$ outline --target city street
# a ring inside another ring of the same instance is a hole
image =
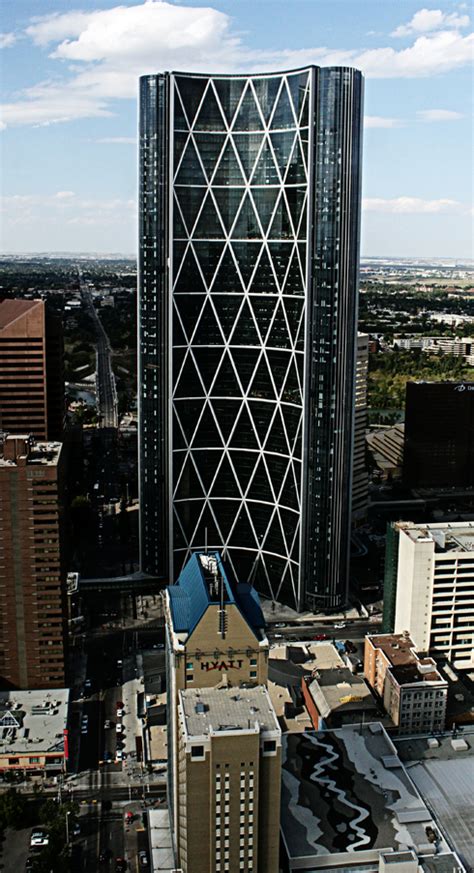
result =
[[[116,428],[118,424],[118,409],[116,385],[111,360],[112,351],[108,337],[103,327],[94,305],[91,293],[87,286],[83,283],[81,271],[79,270],[79,278],[81,285],[81,292],[86,310],[92,319],[94,324],[96,337],[96,377],[99,412],[101,420],[101,426],[105,428]]]
[[[76,663],[81,665],[71,707],[71,763],[74,773],[68,776],[61,787],[62,796],[80,803],[81,835],[73,840],[73,869],[79,873],[109,869],[98,860],[102,853],[109,852],[114,859],[123,857],[129,860],[129,870],[138,870],[138,851],[148,851],[148,842],[142,814],[148,806],[166,802],[166,788],[162,776],[155,777],[143,772],[134,755],[136,751],[135,737],[139,734],[139,724],[136,718],[136,692],[141,686],[135,672],[137,654],[143,646],[150,648],[163,642],[163,625],[139,630],[122,629],[112,630],[84,641],[84,651],[76,653]],[[125,813],[128,809],[134,812],[133,822],[125,823]],[[161,658],[164,671],[164,652],[156,652],[157,658]],[[117,749],[125,757],[117,761]],[[117,733],[117,723],[123,728]],[[83,717],[87,717],[85,730]]]

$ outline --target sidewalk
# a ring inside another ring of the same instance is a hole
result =
[[[137,697],[139,692],[143,692],[143,686],[138,675],[136,677],[128,680],[122,685],[122,698],[124,705],[124,715],[122,721],[124,728],[124,752],[128,758],[135,758],[137,751],[136,737],[139,737],[142,742],[142,722],[137,713]],[[124,675],[130,675],[134,673],[137,661],[135,654],[125,659],[124,666]]]

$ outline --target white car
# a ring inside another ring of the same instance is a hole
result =
[[[117,708],[116,714],[117,718],[122,718],[124,714],[124,710],[119,708],[118,710]]]
[[[49,845],[49,837],[45,830],[36,829],[32,831],[30,842],[30,847],[43,847]]]
[[[346,623],[344,622],[338,622],[340,623],[335,623],[333,627],[335,628],[333,629],[343,629],[346,627]]]
[[[116,733],[119,734],[123,732],[123,725],[119,723],[117,723],[116,726]]]
[[[116,760],[118,761],[122,761],[123,759],[123,752],[121,749],[117,749],[116,752]]]

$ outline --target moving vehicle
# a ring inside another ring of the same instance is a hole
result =
[[[324,633],[319,633],[321,634],[316,634],[312,639],[316,641],[323,641],[328,639],[328,635]]]
[[[116,752],[116,761],[122,761],[123,759],[123,752],[121,749],[117,749]]]
[[[110,729],[112,725],[112,723],[110,719],[106,719],[104,722],[104,730]]]
[[[148,868],[149,865],[148,856],[146,852],[147,851],[141,850],[138,854],[139,863],[142,868]]]
[[[88,716],[87,714],[83,714],[81,724],[81,733],[83,734],[87,734],[88,730]]]
[[[30,847],[43,847],[49,845],[49,837],[47,832],[43,829],[35,828],[32,832],[30,840]]]
[[[338,622],[333,625],[334,629],[342,629],[346,627],[346,623],[344,622]]]

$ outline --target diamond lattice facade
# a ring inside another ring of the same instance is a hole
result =
[[[345,601],[349,542],[359,225],[362,97],[362,76],[352,68],[310,68],[285,74],[242,77],[166,74],[142,78],[140,100],[140,280],[139,325],[141,536],[142,569],[174,580],[193,551],[208,547],[222,550],[240,580],[252,582],[264,594],[297,606],[334,606]]]

